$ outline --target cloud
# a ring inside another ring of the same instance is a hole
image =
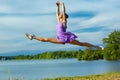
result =
[[[79,33],[88,32],[96,32],[100,31],[105,27],[101,26],[97,26],[97,27],[86,28],[74,30],[73,32]]]
[[[103,31],[100,31],[96,32],[88,32],[78,33],[74,33],[78,36],[78,40],[82,42],[86,42],[91,43],[95,45],[100,44],[102,44],[102,39],[106,37],[108,33],[107,31],[107,33]]]
[[[45,37],[56,37],[56,28],[57,20],[55,15],[56,7],[55,2],[58,0],[51,0],[53,1],[46,0],[40,1],[42,0],[0,0],[0,45],[0,50],[1,52],[21,50],[30,50],[28,49],[37,50],[56,50],[74,48],[77,46],[73,45],[60,45],[49,43],[44,43],[36,41],[30,41],[26,38],[24,34],[27,32],[38,36]],[[68,31],[72,31],[74,33],[78,35],[78,40],[82,41],[83,42],[89,42],[93,44],[101,44],[102,42],[102,38],[107,37],[108,34],[112,31],[120,28],[120,14],[120,0],[72,0],[68,1],[64,0],[62,1],[65,2],[66,10],[69,15],[68,24]]]
[[[3,12],[10,12],[11,10],[11,8],[5,5],[0,5],[0,13]]]
[[[120,17],[118,14],[119,14],[119,12],[117,13],[116,12],[111,12],[111,13],[107,12],[106,13],[101,13],[101,14],[99,14],[98,15],[90,19],[86,20],[80,23],[81,26],[88,27],[88,26],[90,27],[90,26],[104,26],[108,28],[116,29],[114,27],[119,27],[120,26],[119,21],[120,21],[120,19],[117,18]],[[109,13],[109,14],[108,13]],[[116,25],[117,25],[117,26]],[[119,26],[118,26],[119,25]]]
[[[36,16],[41,16],[50,15],[54,15],[54,13],[0,13],[0,16],[5,17],[3,16],[8,17],[28,17],[31,16],[29,17]]]
[[[70,16],[70,18],[79,18],[77,17],[81,18],[82,17],[87,18],[91,18],[95,16],[95,13],[91,12],[83,11],[77,11],[79,12],[74,12],[68,13]]]

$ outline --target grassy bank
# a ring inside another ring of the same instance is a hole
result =
[[[52,78],[47,78],[42,80],[120,80],[120,72],[118,73],[114,72],[112,73],[104,74],[96,75],[82,76],[70,77],[66,77]]]

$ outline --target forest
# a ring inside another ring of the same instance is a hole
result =
[[[87,48],[83,50],[78,50],[62,51],[46,52],[35,55],[30,55],[24,56],[26,55],[12,56],[8,56],[10,57],[6,56],[6,57],[0,56],[0,59],[3,59],[4,58],[8,60],[14,60],[12,59],[17,60],[24,60],[29,59],[27,60],[42,59],[58,59],[73,58],[77,58],[79,61],[84,60],[97,60],[101,59],[110,60],[120,60],[120,30],[116,30],[112,32],[108,35],[108,37],[107,38],[103,38],[103,42],[105,45],[105,46],[104,50],[99,50]]]

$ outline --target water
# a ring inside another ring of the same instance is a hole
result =
[[[18,60],[10,61],[0,61],[0,80],[9,80],[9,78],[13,79],[18,78],[21,80],[39,80],[43,78],[51,78],[65,76],[81,76],[86,75],[99,74],[111,72],[120,72],[120,61],[107,61],[103,60],[93,61],[79,61],[76,59],[60,59],[58,60],[20,60],[16,61]]]

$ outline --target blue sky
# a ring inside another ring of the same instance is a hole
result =
[[[82,48],[82,47],[66,44],[68,45],[61,45],[49,43],[45,43],[39,42],[35,40],[31,41],[26,38],[24,34],[27,32],[28,33],[43,37],[56,37],[56,28],[57,22],[55,14],[56,9],[56,5],[55,4],[57,0],[0,0],[0,53],[15,51],[26,50],[48,50],[46,51],[55,50],[63,50],[72,49],[77,49]],[[107,37],[110,33],[116,29],[120,29],[120,0],[60,0],[65,3],[66,9],[69,16],[68,23],[68,31],[75,33],[78,37],[77,39],[83,42],[89,42],[96,45],[101,44],[102,44],[102,38]]]

